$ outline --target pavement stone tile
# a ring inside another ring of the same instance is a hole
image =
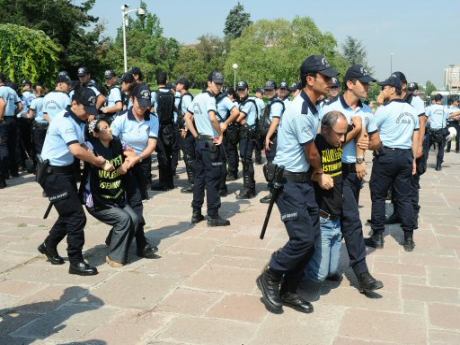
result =
[[[0,282],[0,293],[7,294],[20,297],[22,298],[26,296],[36,292],[42,289],[47,286],[47,284],[41,283],[37,283],[32,281],[28,282],[16,280],[9,280],[5,279]]]
[[[372,270],[376,273],[384,273],[389,274],[404,275],[424,277],[426,274],[425,267],[417,265],[413,265],[397,264],[381,262],[375,262]]]
[[[428,305],[429,314],[429,318],[431,325],[438,328],[442,328],[448,330],[454,330],[458,331],[460,326],[460,306],[458,305],[443,304],[437,303],[433,303]]]
[[[409,284],[402,284],[402,298],[406,300],[416,300],[426,302],[438,302],[445,303],[460,304],[460,290],[451,288],[444,288],[436,287],[424,286]]]
[[[431,329],[429,331],[429,344],[432,345],[453,345],[460,344],[460,333],[448,331]]]
[[[205,291],[199,291],[190,289],[178,288],[169,295],[163,300],[160,303],[155,309],[155,311],[197,316],[202,316],[213,305],[224,296],[220,293]]]
[[[372,341],[367,341],[354,338],[340,336],[336,338],[335,339],[333,345],[399,345],[399,344],[392,342],[388,342]]]
[[[218,318],[229,319],[246,322],[261,322],[267,314],[264,306],[261,302],[259,296],[249,295],[233,295],[227,295],[220,301],[213,306],[211,308],[206,314],[208,316]]]
[[[460,289],[460,269],[446,268],[435,267],[427,266],[428,274],[428,280],[430,285],[434,286],[451,287],[455,288]]]
[[[173,245],[166,250],[170,253],[180,253],[195,254],[208,253],[213,251],[216,246],[218,242],[214,240],[212,240],[201,238],[185,238],[178,241]]]

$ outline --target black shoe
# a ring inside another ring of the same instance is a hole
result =
[[[5,181],[3,180],[1,181],[0,182],[0,189],[3,189],[7,187],[7,185]]]
[[[54,265],[60,265],[64,264],[64,259],[58,254],[57,249],[53,249],[46,246],[44,241],[38,248],[37,248],[40,253],[46,255],[47,258],[50,263]]]
[[[228,195],[228,191],[225,187],[225,189],[221,189],[219,192],[219,196],[222,197],[226,197]]]
[[[87,263],[85,261],[81,261],[77,263],[70,263],[69,270],[69,274],[73,274],[77,275],[86,276],[97,275],[98,273],[96,267],[91,266]]]
[[[437,165],[435,169],[437,171],[441,171],[442,170],[442,166],[441,165]]]
[[[137,248],[137,255],[140,257],[148,259],[156,259],[161,257],[155,253],[159,252],[158,251],[158,248],[155,246],[151,246],[150,244],[146,244],[142,249]]]
[[[232,174],[227,174],[226,181],[234,181],[238,179],[237,173],[236,175]]]
[[[403,246],[404,250],[408,252],[412,252],[413,251],[415,247],[415,243],[413,239],[413,231],[405,231],[404,234],[404,239]]]
[[[156,183],[151,186],[151,190],[154,191],[167,191],[173,189],[173,186],[172,188],[168,186],[162,184]]]
[[[181,189],[181,193],[193,193],[193,184],[190,184],[186,186]]]
[[[361,293],[367,293],[383,288],[384,285],[381,281],[377,280],[368,272],[363,272],[357,276],[359,285],[358,289],[359,289]]]
[[[228,226],[230,225],[230,221],[222,218],[219,216],[215,218],[208,217],[207,224],[209,227]]]
[[[272,197],[271,193],[269,194],[264,197],[260,199],[260,203],[262,203],[266,204],[270,203]]]
[[[283,302],[281,299],[280,295],[281,275],[273,272],[268,266],[257,279],[256,282],[258,287],[262,293],[262,300],[265,305],[270,312],[278,313],[282,312],[282,308]]]
[[[281,294],[281,299],[284,305],[291,307],[296,310],[305,313],[309,313],[313,312],[314,308],[310,302],[306,301],[300,296],[297,293],[287,292],[282,295]]]
[[[256,195],[255,191],[253,190],[246,189],[242,191],[235,197],[238,199],[250,199],[255,197]]]
[[[364,241],[366,246],[375,248],[380,249],[381,249],[385,246],[384,245],[383,233],[373,233],[369,238],[365,238]]]
[[[200,211],[194,211],[192,215],[191,222],[192,224],[196,224],[204,220],[205,218],[201,213]]]
[[[393,214],[386,218],[384,224],[389,225],[393,224],[397,224],[401,223],[401,221],[398,215],[395,214],[397,213],[393,213]]]
[[[329,275],[326,279],[326,280],[334,282],[341,282],[343,279],[343,275],[339,273],[335,273],[337,274]]]

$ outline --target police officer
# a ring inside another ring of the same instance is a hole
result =
[[[272,163],[276,155],[277,139],[277,130],[282,116],[286,108],[286,104],[283,100],[276,96],[276,83],[273,81],[267,81],[265,88],[265,94],[268,99],[268,102],[263,114],[259,120],[262,124],[262,135],[264,136],[264,147],[267,160],[267,164]],[[261,203],[269,203],[272,197],[271,192],[260,200]],[[273,187],[272,183],[268,182],[268,188],[270,191]],[[283,86],[287,87],[287,83]],[[267,131],[263,130],[265,127]]]
[[[92,78],[91,80],[91,75],[89,71],[86,67],[83,66],[78,68],[77,74],[80,86],[87,87],[91,88],[95,93],[97,98],[96,105],[97,109],[99,110],[104,104],[106,100],[106,98],[100,91],[97,84],[96,83]],[[70,94],[71,98],[72,96],[72,91]]]
[[[82,251],[84,243],[84,230],[86,219],[77,190],[73,167],[74,157],[108,171],[113,170],[113,166],[102,157],[97,157],[83,145],[85,140],[84,132],[85,124],[89,116],[97,114],[96,105],[96,95],[91,89],[83,87],[76,87],[70,108],[56,116],[50,125],[42,151],[43,165],[38,174],[37,178],[59,215],[58,219],[51,229],[46,239],[38,248],[41,253],[46,255],[51,264],[56,265],[64,264],[64,259],[58,255],[57,248],[58,244],[67,236],[68,246],[67,250],[70,263],[69,273],[80,275],[94,275],[98,273],[97,269],[84,261]]]
[[[174,188],[172,158],[173,160],[173,151],[176,144],[176,129],[174,124],[175,98],[174,94],[166,86],[168,79],[167,73],[161,70],[157,75],[157,80],[158,90],[152,93],[152,102],[154,110],[153,111],[157,114],[160,124],[159,135],[157,149],[157,153],[159,173],[159,182],[152,185],[151,189],[157,191],[166,191]]]
[[[277,95],[280,100],[282,100],[286,107],[290,101],[289,97],[290,93],[290,89],[288,84],[286,81],[282,81],[277,91]]]
[[[4,98],[0,96],[0,189],[7,188],[6,180],[8,176],[8,148],[7,144],[8,136],[8,127],[4,120],[4,110],[6,106],[6,102]]]
[[[264,112],[266,105],[264,101],[264,92],[263,88],[257,88],[255,94],[255,100],[258,107],[258,111],[259,115],[264,114]],[[262,151],[264,142],[264,138],[261,138],[260,135],[256,143],[255,150],[255,163],[258,165],[262,164]]]
[[[136,82],[133,75],[129,72],[127,72],[122,75],[120,79],[121,83],[121,91],[125,97],[122,97],[123,103],[123,110],[125,111],[132,107],[132,104],[130,95],[131,95],[133,89],[137,83]]]
[[[5,102],[5,107],[0,110],[0,118],[2,118],[6,129],[7,136],[4,136],[2,141],[6,141],[8,150],[8,161],[9,175],[13,177],[18,177],[18,163],[19,157],[17,157],[18,145],[18,124],[16,114],[21,111],[23,107],[17,93],[9,86],[7,86],[7,77],[2,73],[0,73],[0,96]]]
[[[300,69],[300,74],[303,90],[301,94],[292,101],[291,105],[284,114],[279,127],[277,152],[273,164],[284,167],[283,188],[276,201],[282,220],[285,224],[289,239],[285,246],[273,253],[270,262],[263,272],[257,279],[257,284],[262,293],[262,299],[267,308],[271,311],[277,313],[281,312],[283,304],[305,313],[309,313],[313,311],[312,305],[297,294],[297,289],[303,275],[303,271],[313,253],[315,239],[319,234],[319,211],[311,180],[311,176],[308,172],[311,166],[314,176],[318,175],[319,184],[328,190],[333,186],[332,178],[322,173],[320,158],[314,142],[319,124],[319,115],[315,105],[320,96],[327,93],[331,77],[336,77],[338,73],[332,68],[323,56],[313,55],[304,60]]]
[[[237,91],[239,99],[239,114],[238,121],[241,125],[239,146],[240,152],[240,156],[243,166],[243,188],[237,196],[237,199],[250,199],[256,196],[254,173],[254,165],[252,157],[257,138],[258,107],[254,99],[249,96],[248,84],[244,80],[237,83]]]
[[[447,110],[442,103],[444,97],[440,94],[436,94],[434,97],[434,104],[429,107],[426,111],[426,114],[428,117],[430,125],[429,136],[429,141],[428,148],[434,143],[438,143],[438,150],[436,162],[436,171],[440,171],[442,169],[442,165],[444,156],[444,151],[446,143],[446,138],[448,134],[447,125],[447,119],[449,115]]]
[[[335,101],[336,101],[339,96],[341,89],[340,84],[338,78],[332,78],[331,80],[331,84],[328,96],[325,101],[325,104],[329,104]]]
[[[184,116],[193,100],[193,96],[189,91],[190,83],[187,78],[182,77],[178,79],[176,86],[176,90],[180,95],[179,103],[177,107],[178,117],[179,145],[183,153],[186,170],[188,185],[182,188],[180,192],[187,193],[193,193],[194,178],[193,167],[195,160],[195,141],[192,135],[188,130],[185,123]]]
[[[46,94],[43,100],[43,115],[44,119],[49,123],[60,113],[66,109],[71,103],[69,95],[71,84],[70,78],[66,75],[61,75],[57,78],[55,90],[50,92]]]
[[[111,121],[112,121],[115,115],[123,110],[123,106],[121,90],[119,86],[117,86],[118,79],[115,72],[112,70],[106,70],[104,75],[106,86],[108,90],[108,94],[106,98],[104,106],[99,110],[102,114]]]
[[[456,139],[455,152],[459,154],[460,148],[460,125],[459,120],[460,110],[459,106],[460,104],[459,96],[458,95],[454,96],[450,99],[450,104],[448,109],[449,119],[448,123],[448,127],[452,127],[456,129],[456,134],[455,141]],[[451,145],[452,141],[449,141],[447,144],[446,152],[450,152],[451,148]]]
[[[29,108],[28,115],[27,115],[29,119],[33,119],[32,136],[35,157],[38,157],[41,153],[45,138],[48,126],[48,122],[44,118],[43,106],[44,96],[45,91],[43,87],[39,85],[35,85],[35,97],[32,101]]]
[[[143,74],[140,68],[138,67],[133,67],[130,71],[130,72],[133,76],[136,83],[143,83]]]
[[[360,292],[367,292],[381,288],[383,284],[375,279],[369,272],[366,261],[366,249],[363,237],[363,231],[359,211],[359,195],[363,179],[366,173],[366,166],[364,160],[364,150],[357,148],[357,142],[362,133],[373,133],[378,130],[372,120],[373,115],[371,109],[361,101],[367,98],[370,83],[376,81],[362,65],[357,64],[350,67],[346,72],[343,80],[345,91],[332,102],[322,107],[321,113],[326,114],[331,111],[339,111],[347,117],[350,129],[347,134],[345,143],[343,147],[342,164],[342,178],[343,182],[342,193],[342,213],[341,218],[342,226],[341,230],[344,237],[350,261],[350,265],[358,279]]]
[[[215,96],[220,94],[224,80],[223,74],[217,71],[212,71],[208,77],[208,87],[206,91],[200,94],[195,97],[186,114],[185,119],[188,130],[191,132],[196,141],[195,182],[193,190],[193,199],[192,204],[193,212],[191,222],[195,224],[204,220],[201,210],[204,200],[205,188],[206,190],[208,213],[208,226],[229,226],[230,222],[220,217],[218,211],[221,205],[218,190],[221,179],[222,167],[224,163],[224,154],[222,146],[223,136],[217,116],[216,103]]]
[[[237,147],[240,136],[240,125],[236,121],[239,115],[238,105],[236,101],[235,92],[232,88],[225,92],[221,92],[216,98],[217,111],[216,115],[218,119],[220,126],[224,136],[223,141],[223,147],[225,152],[224,159],[225,159],[219,189],[219,193],[221,197],[226,196],[228,192],[226,184],[227,179],[232,180],[236,180],[238,177],[238,169],[239,161]]]
[[[381,147],[377,150],[374,158],[370,183],[372,206],[371,224],[372,236],[366,239],[366,245],[376,248],[383,248],[384,243],[383,234],[385,227],[385,200],[389,190],[393,184],[395,205],[400,216],[404,233],[404,239],[403,246],[406,251],[412,251],[415,246],[413,238],[413,232],[415,225],[414,208],[412,202],[412,177],[416,172],[416,164],[415,159],[419,143],[418,138],[419,120],[414,108],[401,98],[402,90],[402,83],[397,77],[392,76],[379,84],[383,87],[379,97],[386,102],[375,112],[375,121],[380,133],[371,137],[372,141],[381,141]]]

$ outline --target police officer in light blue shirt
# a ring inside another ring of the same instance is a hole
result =
[[[241,125],[239,146],[240,152],[240,156],[243,166],[243,187],[237,197],[237,199],[249,199],[256,196],[254,173],[254,164],[252,158],[254,149],[256,145],[257,135],[258,107],[255,99],[249,96],[249,91],[247,82],[241,80],[237,85],[237,90],[239,101],[239,114],[238,121]]]
[[[394,197],[396,201],[397,213],[401,218],[401,226],[404,233],[403,247],[407,251],[412,251],[415,246],[413,238],[413,233],[415,226],[414,207],[412,203],[413,194],[412,179],[416,171],[415,157],[418,149],[418,138],[419,120],[414,108],[401,98],[402,86],[400,79],[391,75],[387,80],[379,83],[382,87],[380,97],[385,101],[384,105],[378,108],[375,114],[375,122],[379,130],[379,135],[372,137],[382,142],[379,148],[376,152],[373,164],[370,182],[372,205],[371,225],[372,231],[371,237],[365,240],[366,245],[376,248],[383,248],[383,233],[385,229],[385,202],[389,189],[393,186]]]
[[[77,72],[78,82],[80,86],[86,87],[90,88],[95,92],[97,100],[96,102],[96,106],[98,110],[104,105],[106,98],[100,91],[98,86],[95,81],[91,79],[91,75],[89,71],[86,67],[82,66],[83,67],[79,67]],[[72,97],[73,93],[74,92],[70,92],[70,97]]]
[[[434,96],[434,102],[431,106],[426,109],[426,114],[428,118],[430,130],[429,131],[429,142],[428,147],[431,147],[432,143],[437,143],[438,149],[436,166],[435,170],[440,171],[442,168],[444,154],[444,150],[446,143],[446,138],[448,134],[447,124],[447,120],[449,116],[449,112],[447,108],[442,104],[443,98],[442,94],[438,94]]]
[[[196,96],[185,115],[185,119],[188,130],[191,132],[196,141],[196,158],[194,174],[195,180],[193,191],[193,199],[192,204],[193,212],[191,222],[195,224],[204,220],[201,210],[204,201],[205,189],[206,189],[208,216],[208,226],[229,226],[230,222],[220,217],[218,211],[221,205],[219,193],[218,192],[223,171],[222,167],[224,163],[224,153],[222,145],[223,139],[223,134],[217,116],[216,97],[221,91],[224,80],[223,74],[217,71],[212,71],[208,77],[208,87],[206,91]]]
[[[28,114],[28,118],[33,119],[32,132],[32,140],[34,149],[35,159],[39,154],[40,156],[43,145],[48,127],[48,123],[44,117],[43,107],[44,93],[45,91],[43,87],[39,85],[35,85],[34,91],[36,98],[33,99],[30,105]]]
[[[115,72],[112,70],[106,70],[104,75],[106,86],[108,90],[108,94],[106,98],[105,103],[103,107],[101,107],[100,111],[109,121],[113,121],[113,119],[117,114],[122,112],[123,108],[122,96],[120,87],[117,85],[118,79]]]
[[[448,123],[448,127],[452,127],[455,128],[456,132],[455,140],[456,142],[455,152],[459,154],[460,148],[460,124],[458,119],[460,116],[460,106],[459,108],[460,102],[459,97],[457,94],[456,96],[452,96],[450,100],[450,104],[448,108],[449,119]],[[452,141],[449,141],[447,144],[446,152],[450,152],[451,146]]]
[[[35,97],[34,92],[33,94],[32,82],[27,80],[24,80],[22,84],[23,86],[21,99],[23,104],[23,109],[20,116],[26,118],[30,105],[32,101]],[[19,113],[18,116],[19,118]]]
[[[71,86],[71,81],[69,77],[64,75],[58,76],[55,90],[50,92],[46,94],[43,100],[43,105],[44,119],[50,123],[57,114],[65,110],[70,104],[70,98],[68,94]]]
[[[51,122],[42,151],[43,162],[37,173],[37,179],[57,211],[59,216],[45,240],[38,248],[41,254],[45,254],[48,260],[54,265],[64,264],[64,259],[58,255],[57,248],[58,244],[67,236],[68,245],[67,250],[70,263],[69,273],[86,276],[98,274],[97,269],[84,261],[82,251],[84,243],[84,230],[86,219],[77,190],[74,167],[75,157],[107,171],[113,171],[113,165],[101,157],[97,157],[84,146],[85,139],[84,132],[85,124],[89,116],[97,114],[96,105],[96,96],[90,88],[78,87],[74,93],[71,105],[68,110],[60,114]]]
[[[6,85],[7,79],[3,73],[0,73],[0,97],[5,101],[5,106],[3,109],[3,113],[0,113],[0,121],[3,120],[4,129],[1,140],[2,142],[6,141],[8,150],[8,161],[9,175],[16,178],[18,175],[18,162],[19,158],[16,153],[18,149],[18,123],[16,114],[22,111],[22,103],[16,92],[10,87]]]

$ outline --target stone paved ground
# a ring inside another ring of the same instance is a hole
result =
[[[106,250],[103,244],[108,228],[89,217],[86,232],[86,256],[89,262],[98,266],[100,274],[92,278],[67,275],[67,265],[59,267],[51,266],[36,250],[56,216],[54,209],[48,220],[41,219],[47,203],[30,175],[12,181],[15,185],[0,192],[0,344],[95,344],[124,345],[139,344],[164,345],[183,344],[236,345],[290,345],[449,344],[460,345],[460,179],[459,175],[460,155],[446,153],[446,163],[443,172],[434,172],[432,165],[423,179],[421,225],[416,237],[417,247],[413,253],[406,253],[400,248],[401,232],[398,226],[390,227],[384,250],[369,252],[368,263],[374,275],[384,281],[385,287],[373,299],[362,296],[353,286],[355,280],[343,263],[346,277],[339,286],[328,283],[321,286],[308,286],[303,293],[314,302],[315,312],[307,316],[286,308],[283,315],[272,315],[264,309],[254,280],[272,252],[285,242],[286,236],[276,209],[265,240],[260,242],[258,235],[266,207],[256,200],[238,202],[233,194],[223,199],[222,213],[231,219],[232,227],[224,229],[208,229],[205,224],[193,227],[189,225],[191,196],[181,194],[178,189],[168,193],[155,194],[145,205],[148,237],[159,244],[162,259],[150,261],[132,258],[132,263],[121,269],[114,269],[104,264]],[[362,194],[361,216],[364,223],[370,214],[369,194],[367,184]],[[234,193],[241,184],[240,180],[230,183],[230,191]],[[258,190],[264,189],[264,184],[259,183]],[[58,249],[65,254],[64,244]],[[183,184],[183,172],[178,183]],[[262,179],[258,168],[258,181]]]

